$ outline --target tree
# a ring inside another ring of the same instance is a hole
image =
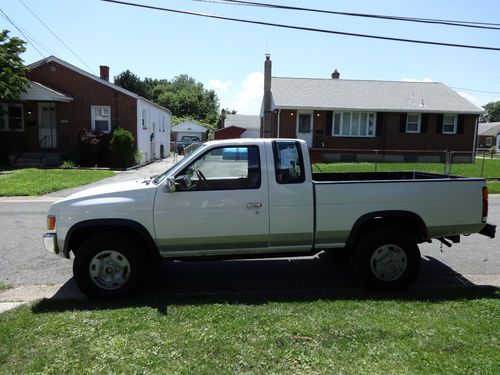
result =
[[[484,110],[486,111],[480,118],[480,122],[500,122],[500,101],[495,101],[497,102],[491,102],[483,106]]]
[[[127,69],[114,78],[114,83],[145,98],[171,110],[173,115],[180,118],[189,118],[216,126],[219,120],[219,101],[214,90],[206,90],[202,83],[198,82],[193,78],[185,74],[180,75],[171,80],[146,78],[142,80],[136,75]]]
[[[23,63],[20,54],[26,50],[24,41],[16,37],[8,37],[9,31],[4,29],[0,34],[0,100],[9,100],[18,99],[20,94],[24,91],[29,81],[25,77],[27,70]]]
[[[223,108],[221,111],[217,124],[217,128],[219,129],[224,127],[224,122],[228,114],[232,114],[233,115],[237,113],[237,111],[235,110],[231,110],[227,108]]]
[[[192,118],[213,124],[217,124],[219,113],[219,101],[215,91],[205,89],[202,83],[198,82],[193,78],[183,74],[176,77],[171,81],[160,81],[154,87],[152,91],[153,100],[163,106],[170,109],[175,116],[182,117],[191,116]]]
[[[114,77],[114,84],[119,86],[136,94],[143,97],[147,98],[146,86],[142,80],[136,75],[129,70],[127,70]]]

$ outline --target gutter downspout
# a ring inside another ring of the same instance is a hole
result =
[[[473,143],[472,158],[471,162],[474,162],[476,155],[476,144],[478,136],[478,130],[479,114],[476,118],[475,123],[474,139]]]
[[[281,108],[278,109],[278,115],[277,113],[278,118],[277,123],[277,138],[280,138],[280,116]]]

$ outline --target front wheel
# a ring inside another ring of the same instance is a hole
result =
[[[353,264],[357,278],[365,286],[372,289],[401,289],[409,286],[415,279],[419,271],[421,260],[420,252],[414,239],[407,232],[393,231],[384,231],[384,230],[366,234],[359,241],[355,249],[353,260]]]
[[[73,266],[73,272],[76,283],[82,292],[87,296],[92,298],[107,299],[112,299],[122,297],[133,293],[139,285],[142,278],[143,270],[143,262],[137,251],[137,246],[134,246],[134,242],[117,236],[98,236],[89,239],[82,244],[77,251]]]

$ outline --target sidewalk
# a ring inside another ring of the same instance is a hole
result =
[[[181,160],[184,156],[171,156],[165,159],[158,160],[144,166],[134,169],[118,172],[115,176],[104,179],[93,183],[78,187],[60,190],[40,196],[34,197],[21,196],[13,197],[0,197],[0,202],[54,202],[82,190],[111,183],[115,183],[130,180],[136,180],[146,178],[163,173],[177,162]]]

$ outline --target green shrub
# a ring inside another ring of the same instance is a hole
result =
[[[136,164],[140,164],[142,157],[142,152],[138,151],[136,151],[135,154],[135,162]]]
[[[116,128],[113,132],[109,147],[110,153],[110,160],[113,166],[120,167],[126,167],[135,164],[134,138],[131,132],[122,128]]]
[[[62,164],[58,167],[61,169],[72,169],[76,167],[75,163],[71,160],[64,160]]]
[[[105,164],[109,142],[109,135],[94,132],[86,128],[83,128],[78,135],[77,144],[78,163],[83,166],[93,166]]]

